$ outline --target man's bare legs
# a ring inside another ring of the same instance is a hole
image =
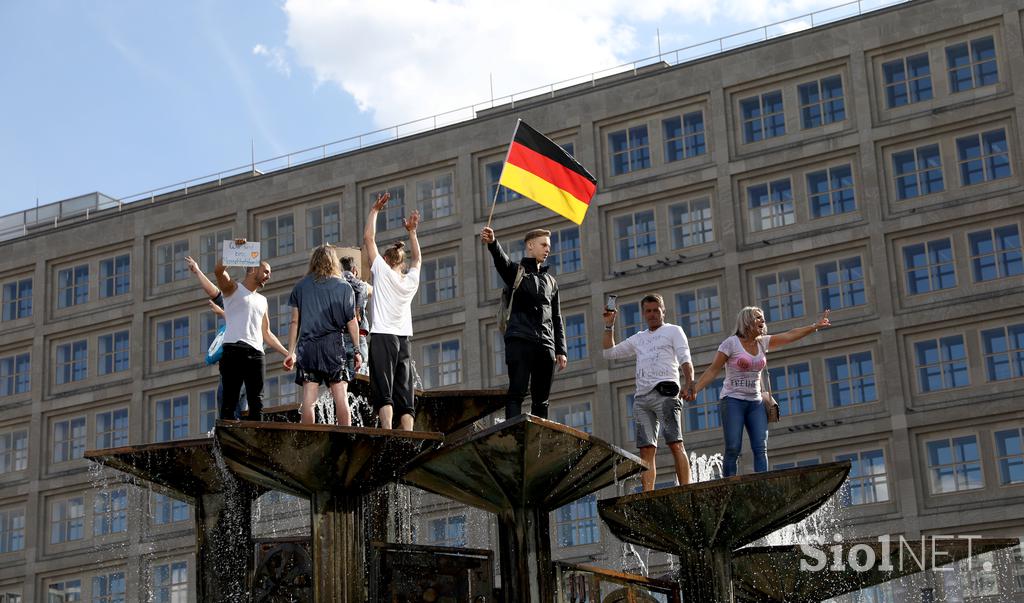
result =
[[[301,423],[310,425],[315,423],[315,405],[319,395],[319,384],[314,382],[305,382],[302,387],[303,399],[301,409]]]
[[[643,471],[641,475],[642,491],[646,492],[654,490],[654,486],[657,472],[655,459],[657,452],[657,446],[645,446],[639,448],[639,454],[642,460],[648,464],[649,469]]]
[[[348,403],[347,382],[341,381],[330,385],[330,390],[334,399],[337,425],[340,426],[351,426],[351,417]]]
[[[691,469],[689,460],[682,441],[667,444],[673,457],[677,478],[679,485],[685,485],[690,483],[691,479]]]

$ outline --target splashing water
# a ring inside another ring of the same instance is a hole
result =
[[[637,574],[648,577],[648,566],[645,559],[650,553],[649,549],[644,549],[646,554],[643,558],[634,545],[627,543],[622,543],[622,553],[621,560],[623,572]]]
[[[695,453],[690,453],[689,457],[691,469],[691,483],[704,482],[722,478],[723,473],[723,456],[720,452],[710,455],[698,455]]]

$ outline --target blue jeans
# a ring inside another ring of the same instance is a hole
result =
[[[723,428],[725,448],[723,467],[723,476],[728,477],[737,474],[737,462],[741,452],[743,431],[745,426],[753,454],[755,473],[768,471],[767,450],[768,425],[766,412],[762,401],[752,401],[726,396],[720,402],[719,411]]]

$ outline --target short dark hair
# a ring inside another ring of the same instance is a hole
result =
[[[652,293],[644,296],[641,301],[641,309],[648,303],[657,303],[663,310],[665,307],[665,305],[663,297],[660,294]]]
[[[340,259],[341,265],[343,270],[351,272],[353,267],[355,263],[355,259],[351,256],[345,256]]]
[[[530,240],[541,237],[550,237],[551,231],[543,229],[535,229],[527,232],[524,236],[524,243],[528,243]]]

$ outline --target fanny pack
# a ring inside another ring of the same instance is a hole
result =
[[[653,388],[661,395],[667,397],[674,397],[678,395],[680,391],[680,386],[674,381],[661,381]]]

